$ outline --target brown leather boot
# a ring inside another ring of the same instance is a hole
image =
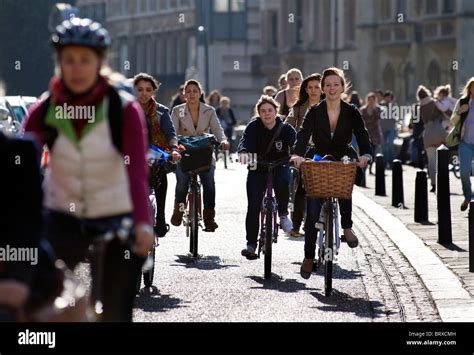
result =
[[[303,262],[300,269],[300,275],[305,279],[309,279],[313,270],[313,259],[306,259],[306,257],[303,261]]]
[[[205,231],[210,232],[214,232],[214,230],[218,228],[218,226],[214,220],[215,216],[215,210],[213,209],[203,209],[203,219],[205,227]]]
[[[180,226],[181,224],[184,212],[180,210],[180,205],[179,203],[175,203],[174,205],[174,209],[173,214],[171,218],[171,224],[175,226]]]

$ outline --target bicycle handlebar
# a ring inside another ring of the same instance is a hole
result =
[[[135,234],[133,228],[133,220],[130,218],[123,218],[120,223],[120,227],[115,227],[109,230],[104,233],[97,235],[93,240],[94,244],[107,243],[111,242],[115,238],[119,239],[120,243],[128,247],[132,247],[135,240]]]
[[[290,162],[290,158],[282,158],[272,162],[264,161],[263,160],[257,161],[257,166],[259,165],[263,167],[268,168],[268,170],[271,170],[279,166],[280,166],[291,163]]]

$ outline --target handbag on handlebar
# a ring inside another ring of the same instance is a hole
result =
[[[191,172],[198,173],[207,171],[211,168],[214,149],[214,146],[218,145],[214,136],[209,134],[206,134],[198,136],[192,136],[188,137],[184,136],[178,136],[178,142],[184,146],[186,150],[182,153],[182,158],[180,162],[182,171],[185,172]]]

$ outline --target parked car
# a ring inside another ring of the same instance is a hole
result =
[[[20,96],[24,103],[28,111],[30,108],[39,100],[36,97],[32,96]]]
[[[6,101],[10,104],[14,111],[17,119],[20,124],[22,124],[28,112],[27,108],[24,101],[21,96],[5,96]]]
[[[0,130],[6,134],[10,135],[13,134],[22,134],[21,124],[18,119],[13,108],[5,98],[6,97],[0,97]]]

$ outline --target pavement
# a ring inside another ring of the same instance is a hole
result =
[[[375,196],[375,177],[367,172],[366,177],[367,188],[356,187],[353,194],[353,204],[362,209],[390,238],[408,261],[415,269],[433,298],[442,320],[452,322],[474,322],[474,273],[469,272],[468,245],[468,211],[461,212],[459,207],[464,199],[462,195],[461,182],[451,172],[450,179],[452,234],[452,244],[438,244],[437,205],[436,194],[428,192],[428,201],[429,223],[414,223],[414,204],[416,172],[420,170],[404,164],[403,170],[404,206],[392,207],[392,172],[386,169],[385,180],[387,196]]]

